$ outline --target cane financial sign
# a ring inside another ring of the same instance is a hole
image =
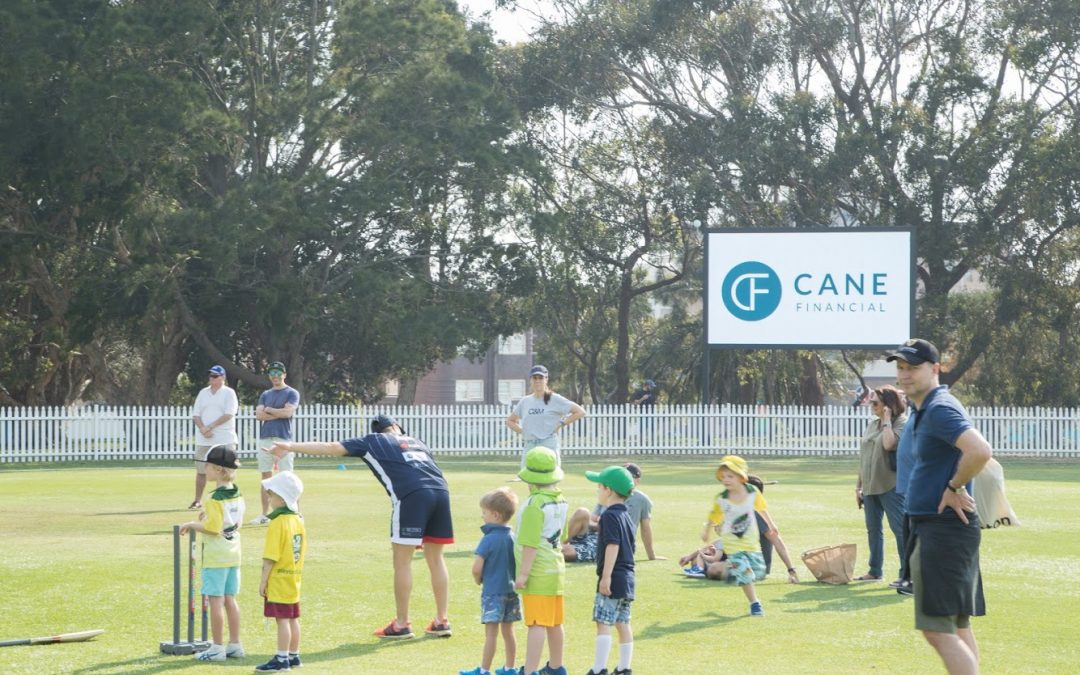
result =
[[[912,335],[913,325],[912,231],[908,230],[834,229],[816,230],[740,230],[708,231],[706,242],[706,341],[711,346],[772,347],[892,347]]]

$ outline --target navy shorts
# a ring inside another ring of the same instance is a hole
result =
[[[393,501],[391,519],[391,543],[417,546],[425,542],[444,544],[454,543],[449,493],[443,490],[421,489],[413,492],[401,499]]]

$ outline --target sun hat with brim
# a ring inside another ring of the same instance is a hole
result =
[[[623,497],[628,497],[633,492],[634,486],[633,476],[625,467],[619,466],[609,466],[599,472],[586,472],[585,476],[590,481],[598,483],[607,487]]]
[[[744,482],[748,480],[748,464],[743,458],[733,455],[729,455],[722,458],[721,462],[716,471],[716,479],[721,481],[721,470],[725,468],[740,476]]]
[[[303,484],[299,477],[293,471],[281,471],[269,478],[261,481],[264,489],[281,497],[287,507],[294,512],[298,512],[298,501],[304,489]]]
[[[544,485],[551,484],[561,481],[565,475],[558,463],[558,459],[554,451],[547,447],[537,446],[527,451],[525,458],[525,468],[518,472],[518,477],[524,482],[536,485]]]

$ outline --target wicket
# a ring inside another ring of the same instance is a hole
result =
[[[195,571],[196,539],[194,530],[189,532],[188,560],[187,613],[187,640],[182,642],[180,638],[181,606],[181,540],[180,526],[173,527],[173,637],[171,642],[160,642],[161,653],[176,655],[189,655],[209,649],[210,644],[207,640],[207,597],[201,594],[201,641],[194,640],[195,626],[195,602],[194,598],[196,578]]]

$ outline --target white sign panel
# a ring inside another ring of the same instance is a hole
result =
[[[914,292],[913,277],[913,231],[906,229],[832,229],[816,230],[710,230],[706,236],[705,316],[707,345],[724,347],[891,348],[912,336]]]

